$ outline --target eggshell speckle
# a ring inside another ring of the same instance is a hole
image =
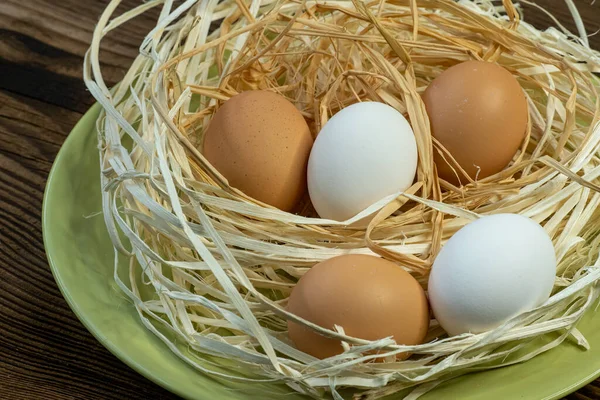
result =
[[[407,272],[393,263],[378,257],[363,255],[345,255],[332,258],[315,265],[300,279],[289,298],[288,311],[316,324],[333,330],[334,324],[343,327],[346,334],[363,339],[374,340],[392,336],[397,343],[409,345],[420,344],[424,339],[429,326],[428,304],[423,290],[417,281]],[[289,335],[291,339],[300,350],[319,358],[325,358],[344,352],[340,341],[325,337],[302,325],[288,321]]]
[[[432,134],[449,152],[472,179],[481,179],[501,171],[508,165],[521,145],[526,133],[528,114],[527,102],[523,91],[517,80],[505,69],[497,64],[479,61],[468,61],[449,68],[435,79],[424,93],[423,98],[429,116]],[[434,150],[434,160],[441,178],[457,185],[459,181],[451,166],[438,152]],[[463,184],[467,182],[466,178],[459,173],[460,180]]]
[[[233,97],[224,103],[214,115],[205,134],[203,152],[208,161],[228,180],[229,184],[256,199],[285,211],[291,211],[306,192],[306,168],[313,141],[308,125],[296,107],[281,95],[267,91],[247,91]]]

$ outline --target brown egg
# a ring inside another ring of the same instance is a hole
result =
[[[284,96],[268,91],[248,91],[237,95],[225,102],[214,115],[205,134],[203,152],[208,161],[228,180],[229,184],[255,199],[286,211],[291,211],[306,192],[306,168],[313,141],[308,126],[301,113]]]
[[[345,255],[332,258],[314,266],[302,277],[294,288],[290,296],[287,310],[322,327],[333,329],[335,324],[342,327],[347,335],[368,340],[374,340],[392,336],[398,344],[413,345],[422,343],[428,330],[429,320],[429,310],[425,294],[419,283],[407,272],[393,263],[378,257],[365,255]],[[321,359],[342,353],[343,349],[340,340],[327,338],[302,325],[288,321],[289,336],[298,349]],[[407,358],[406,354],[398,358]]]
[[[471,178],[481,179],[501,171],[508,165],[521,145],[526,133],[528,114],[527,102],[522,89],[517,80],[505,69],[497,64],[479,61],[468,61],[449,68],[434,80],[426,90],[423,97],[431,124],[432,134],[452,155]],[[458,178],[447,162],[434,150],[435,161],[440,178],[458,184]],[[462,184],[467,183],[466,177],[459,174]]]

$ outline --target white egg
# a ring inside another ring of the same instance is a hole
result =
[[[450,238],[440,251],[432,267],[428,286],[430,303],[435,317],[448,334],[455,335],[468,332],[479,333],[493,329],[515,316],[543,304],[549,297],[553,287],[556,270],[555,252],[551,239],[543,228],[531,219],[515,214],[498,214],[484,217],[465,226]]]
[[[371,205],[387,196],[407,189],[412,185],[417,167],[417,147],[413,132],[408,122],[401,113],[388,105],[376,102],[362,102],[346,107],[333,116],[321,130],[315,141],[309,158],[307,176],[309,193],[313,204],[320,217],[341,221],[351,218]]]

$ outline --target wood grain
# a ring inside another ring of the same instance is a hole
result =
[[[123,364],[98,343],[76,318],[62,297],[49,270],[42,242],[40,212],[46,179],[56,154],[72,127],[93,102],[81,79],[83,57],[91,39],[93,28],[108,0],[0,0],[0,399],[44,399],[55,400],[78,399],[173,399],[177,397],[147,380]],[[158,16],[156,10],[137,18],[102,43],[103,72],[109,84],[118,83],[137,53],[139,42]],[[600,1],[575,0],[591,33],[600,29]],[[564,2],[559,0],[537,0],[538,4],[555,15],[568,29],[575,29]],[[541,29],[547,27],[552,21],[535,7],[524,6],[525,19]],[[570,400],[600,399],[600,382],[596,381],[570,396]],[[141,0],[124,0],[118,11],[129,9]],[[600,48],[600,34],[589,38],[593,47]]]

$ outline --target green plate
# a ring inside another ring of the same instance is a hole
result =
[[[56,281],[69,305],[85,326],[100,342],[125,363],[149,379],[183,397],[190,399],[300,399],[305,397],[295,394],[282,395],[290,392],[284,385],[248,384],[217,381],[194,370],[172,353],[164,343],[143,327],[133,306],[113,283],[113,250],[102,218],[99,181],[99,166],[95,123],[100,109],[97,104],[77,124],[60,150],[48,179],[43,206],[43,235],[48,259]],[[587,352],[568,342],[525,363],[489,371],[473,373],[447,382],[426,395],[422,400],[445,399],[557,399],[579,388],[600,375],[600,321],[590,312],[578,326],[593,347]]]

